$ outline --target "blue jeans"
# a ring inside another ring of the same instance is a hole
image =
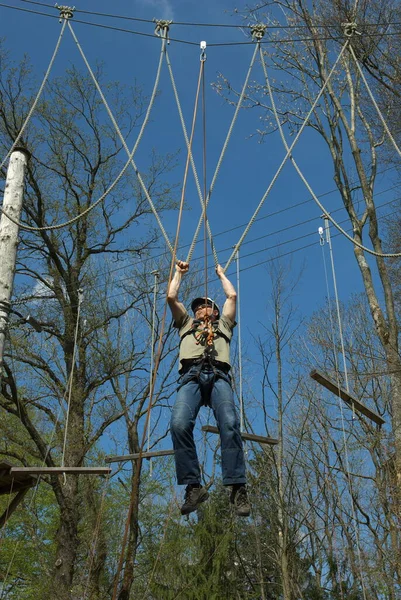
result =
[[[204,368],[200,370],[199,366],[194,366],[181,376],[176,401],[172,411],[171,424],[171,432],[175,454],[176,469],[178,484],[195,484],[200,483],[200,469],[193,434],[196,418],[202,405],[207,405],[211,407],[215,416],[220,434],[223,484],[228,485],[246,483],[244,457],[238,417],[235,408],[230,376],[220,369],[208,370]]]

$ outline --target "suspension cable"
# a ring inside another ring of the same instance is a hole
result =
[[[153,301],[152,315],[151,332],[150,368],[149,389],[151,391],[153,384],[154,356],[155,333],[156,313],[156,306],[158,289],[158,285],[159,271],[155,270],[151,272],[154,276]],[[147,451],[150,452],[151,425],[151,405],[149,413],[150,412],[148,421],[147,434]],[[150,457],[149,463],[149,467],[150,475],[152,475],[152,460]]]
[[[33,103],[23,124],[20,130],[9,151],[3,160],[0,165],[0,169],[2,169],[5,163],[19,142],[35,110],[40,98],[45,85],[48,79],[61,43],[61,42],[67,22],[67,19],[64,19],[59,37],[57,41],[56,46],[45,74],[42,82]]]
[[[70,23],[68,23],[72,35],[75,42],[101,98],[123,146],[135,171],[140,184],[147,199],[168,247],[172,252],[172,247],[146,186],[142,178],[134,161],[134,156],[141,140],[146,126],[148,122],[155,99],[160,78],[161,71],[165,48],[167,38],[165,34],[161,36],[161,49],[157,71],[155,80],[151,96],[144,120],[134,147],[131,153],[130,152],[123,135],[100,87],[75,34]]]
[[[316,107],[342,56],[349,43],[348,39],[343,46],[329,74],[312,105],[298,132],[290,147],[288,148],[285,156],[257,207],[254,213],[235,247],[224,268],[224,272],[227,270],[246,236],[251,228],[258,214],[288,159],[290,157],[293,150]],[[262,51],[259,44],[260,55],[263,57]],[[261,64],[264,65],[264,59]]]
[[[244,430],[244,416],[243,393],[243,385],[242,362],[242,347],[241,324],[241,305],[240,282],[240,259],[239,250],[237,250],[236,257],[236,265],[237,287],[237,311],[238,333],[238,356],[239,378],[239,393],[240,415],[240,428],[241,434]]]
[[[151,381],[152,385],[149,391],[149,400],[141,445],[136,463],[129,508],[127,517],[117,571],[115,576],[112,600],[116,600],[117,598],[119,579],[124,559],[130,525],[135,501],[135,497],[139,486],[139,481],[143,458],[142,455],[145,442],[150,412],[153,403],[153,399],[156,377],[161,358],[167,311],[167,296],[166,296],[157,350],[155,360],[153,377]],[[201,62],[199,74],[191,131],[190,144],[188,151],[180,204],[175,239],[170,266],[168,282],[168,289],[173,277],[173,272],[176,261],[176,255],[178,244],[182,215],[184,204],[187,178],[192,144],[195,128],[200,88],[203,67]]]
[[[188,152],[190,152],[190,158],[191,166],[202,210],[202,216],[203,214],[203,206],[204,200],[202,191],[192,152],[189,145],[189,141],[184,118],[178,93],[172,69],[171,62],[166,48],[165,54],[166,58],[166,62],[170,76],[172,86],[181,124]],[[207,224],[207,231],[209,238],[211,247],[213,253],[214,244],[209,222]],[[185,262],[190,263],[192,256],[193,249],[192,252],[189,252]],[[219,263],[214,249],[214,259],[216,264]]]
[[[215,171],[210,187],[206,200],[206,206],[208,205],[213,190],[227,149],[238,114],[243,102],[251,73],[255,62],[258,49],[260,42],[255,45],[255,49],[251,60],[240,96],[224,143],[222,149]],[[194,236],[191,246],[188,253],[187,262],[191,260],[202,223],[203,216],[201,214]]]
[[[61,467],[65,467],[65,457],[67,442],[70,410],[72,394],[73,382],[73,377],[74,373],[76,356],[78,341],[78,334],[80,323],[80,314],[82,302],[84,297],[82,289],[78,289],[78,300],[77,315],[74,338],[74,343],[70,376],[69,380],[69,384],[67,406],[66,418],[65,425],[63,446],[61,462]],[[64,472],[64,481],[66,481],[66,476]]]
[[[132,164],[147,199],[151,207],[153,213],[158,223],[167,245],[172,252],[172,246],[165,231],[157,212],[150,197],[149,193],[137,168],[133,158],[143,134],[146,125],[149,119],[150,114],[156,95],[164,53],[164,45],[166,40],[162,37],[162,47],[155,82],[147,111],[139,135],[132,152],[130,152],[123,136],[113,115],[105,97],[97,81],[82,49],[69,22],[68,23],[71,33],[91,76],[120,139],[128,155],[128,160],[119,174],[114,181],[106,191],[99,199],[73,218],[65,222],[51,226],[37,227],[32,227],[22,222],[15,221],[7,212],[3,211],[7,218],[24,230],[31,231],[44,231],[61,229],[72,224],[82,218],[99,205],[114,188],[124,175],[130,164]]]
[[[362,566],[362,560],[358,522],[357,522],[355,506],[349,459],[348,444],[345,429],[345,423],[344,412],[341,398],[337,398],[340,410],[344,452],[345,456],[346,477],[350,494],[351,506],[358,560],[359,573],[363,596],[364,600],[367,600],[364,577]],[[337,286],[337,282],[330,233],[329,221],[325,216],[325,225],[326,241],[329,247],[331,263],[336,309],[343,363],[347,392],[349,392],[348,374],[346,362],[344,341]],[[333,323],[329,292],[328,291],[329,312],[332,334],[332,339],[335,362],[337,385],[340,389],[339,373]],[[327,285],[328,287],[327,269],[324,257],[324,263]],[[324,255],[324,248],[321,240],[322,252]]]
[[[354,239],[352,236],[347,233],[331,215],[320,201],[300,169],[292,155],[290,155],[290,160],[292,164],[314,200],[326,217],[327,217],[340,233],[355,245],[364,251],[374,256],[384,258],[392,258],[401,257],[401,253],[379,253],[368,248]],[[267,70],[262,51],[261,52],[261,60],[267,86],[272,106],[273,111],[280,135],[284,146],[287,151],[287,156],[291,151],[294,144],[289,148],[283,132],[282,126],[278,115],[268,75]],[[324,88],[328,81],[333,71],[333,68],[325,82]],[[346,48],[345,44],[342,51]]]

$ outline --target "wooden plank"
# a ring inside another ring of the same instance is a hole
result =
[[[386,421],[378,414],[374,411],[370,409],[340,386],[339,386],[330,378],[315,368],[310,374],[310,377],[343,400],[348,405],[354,408],[358,412],[364,415],[379,425],[380,428]]]
[[[257,442],[263,444],[275,445],[278,444],[278,439],[263,436],[242,432],[241,435],[242,439]],[[210,425],[202,426],[202,430],[206,432],[217,434],[219,433],[218,428]]]
[[[106,475],[111,473],[112,469],[108,467],[12,467],[10,471],[11,475],[18,474],[47,474],[93,474]]]
[[[174,449],[170,450],[166,450],[156,451],[144,452],[140,456],[140,453],[136,453],[128,455],[112,456],[106,457],[105,461],[106,463],[119,462],[138,459],[141,456],[144,458],[149,459],[153,457],[158,457],[163,456],[174,455]]]

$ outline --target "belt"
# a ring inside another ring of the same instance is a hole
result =
[[[220,362],[222,361],[212,360],[207,357],[201,357],[196,359],[183,359],[183,366],[181,372],[184,373],[188,371],[191,367],[195,366],[202,365],[202,369],[205,367],[210,367],[211,370],[216,369],[220,370],[227,374],[229,373],[231,367],[228,363]]]

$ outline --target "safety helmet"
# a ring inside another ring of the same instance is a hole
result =
[[[215,303],[213,299],[209,298],[201,297],[197,297],[192,301],[191,306],[192,311],[195,313],[196,309],[199,305],[205,304],[205,303],[210,306],[214,309],[218,311],[218,315],[220,315],[220,311],[219,306]]]

